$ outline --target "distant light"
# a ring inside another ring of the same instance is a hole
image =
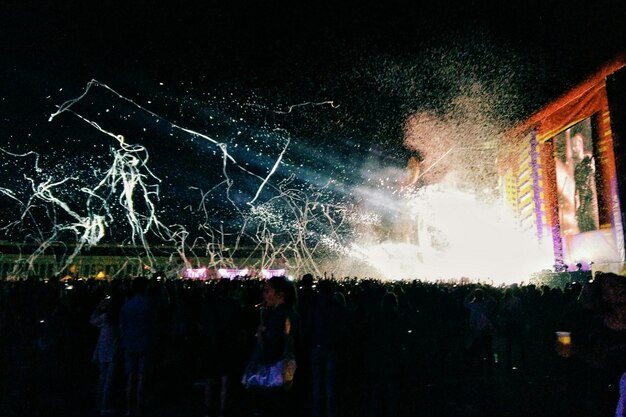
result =
[[[268,279],[277,276],[285,276],[286,270],[284,269],[261,269],[261,274],[263,278]]]
[[[225,278],[234,279],[238,277],[243,277],[247,275],[248,275],[249,271],[247,268],[239,269],[235,269],[237,268],[231,269],[221,268],[217,270],[217,271],[220,278]]]
[[[184,278],[193,279],[206,279],[207,277],[207,269],[204,267],[200,268],[186,268],[184,272]],[[160,279],[161,277],[160,276],[156,279]]]

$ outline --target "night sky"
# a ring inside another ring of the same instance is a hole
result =
[[[55,189],[55,195],[82,216],[103,206],[86,208],[84,188],[93,189],[109,167],[116,141],[68,111],[48,121],[59,105],[82,94],[89,80],[96,79],[127,99],[99,86],[71,109],[105,130],[124,135],[126,143],[144,146],[149,155],[146,168],[160,180],[157,213],[165,224],[184,224],[189,231],[207,219],[241,225],[237,212],[244,211],[284,149],[278,168],[258,199],[281,216],[286,208],[270,202],[286,180],[290,188],[310,195],[322,189],[324,203],[358,204],[363,195],[355,190],[389,168],[403,168],[409,155],[421,152],[405,145],[404,122],[416,114],[460,126],[471,121],[500,133],[576,83],[626,47],[626,2],[602,0],[576,5],[569,1],[450,1],[254,2],[238,0],[223,2],[97,2],[88,0],[52,2],[4,1],[0,11],[1,42],[0,99],[3,150],[0,186],[4,198],[2,227],[6,238],[40,233],[39,242],[47,233],[33,225],[45,217],[50,225],[71,222],[64,211],[38,199],[30,225],[17,229],[13,226],[37,184],[72,177],[71,181]],[[224,180],[220,147],[188,131],[198,132],[226,145],[241,169],[229,166],[228,174],[235,184],[227,196],[223,188],[206,196],[204,210],[198,197]],[[475,154],[470,164],[492,164],[490,158]],[[20,157],[30,150],[39,154],[39,170],[34,170],[34,154]],[[111,219],[125,214],[111,204]],[[129,230],[123,228],[107,239],[117,239]],[[143,179],[156,185],[145,170]],[[116,191],[106,194],[114,202]],[[138,211],[147,209],[137,200]]]

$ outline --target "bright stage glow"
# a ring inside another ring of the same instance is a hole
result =
[[[186,268],[184,272],[184,278],[191,279],[206,279],[207,277],[207,269],[205,268]]]
[[[267,279],[271,278],[275,276],[284,276],[286,272],[285,269],[261,269],[261,274],[263,278]]]
[[[506,208],[498,204],[481,202],[473,194],[440,185],[424,187],[419,194],[403,202],[401,210],[407,213],[399,226],[408,232],[403,235],[404,241],[386,240],[378,243],[366,244],[355,243],[351,249],[351,254],[372,266],[383,279],[404,279],[441,280],[467,278],[484,281],[496,285],[528,281],[530,274],[551,268],[553,261],[549,238],[540,244],[534,235],[522,231]]]
[[[244,277],[248,275],[249,274],[249,270],[248,268],[238,269],[233,269],[220,268],[218,271],[219,277],[222,278],[235,279],[239,277]]]

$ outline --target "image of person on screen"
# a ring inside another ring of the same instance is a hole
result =
[[[586,145],[587,139],[580,133],[576,133],[571,140],[571,151],[574,164],[575,202],[576,216],[580,233],[599,229],[599,223],[597,201],[595,178],[595,162],[592,153]]]
[[[557,190],[560,224],[561,232],[564,236],[577,234],[580,232],[576,216],[576,188],[574,178],[574,171],[569,144],[569,140],[557,137],[556,143],[556,156],[555,160],[556,168]],[[566,135],[567,139],[570,136]]]
[[[591,124],[589,118],[555,137],[555,156],[559,210],[561,231],[563,235],[572,235],[599,229],[599,222],[596,185],[595,179],[596,171],[591,142]]]

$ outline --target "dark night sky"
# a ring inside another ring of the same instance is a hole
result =
[[[110,139],[67,114],[50,123],[46,120],[59,104],[80,94],[89,80],[95,78],[173,123],[231,143],[241,133],[268,139],[264,149],[249,160],[253,171],[265,176],[287,136],[292,140],[281,176],[295,171],[299,181],[320,184],[334,178],[339,193],[362,180],[363,161],[398,156],[400,166],[405,161],[402,125],[407,116],[422,111],[445,114],[451,102],[477,85],[489,95],[489,112],[505,124],[519,120],[567,89],[626,47],[626,2],[601,0],[578,5],[566,0],[494,1],[314,1],[257,2],[236,0],[226,2],[72,1],[47,2],[10,0],[0,6],[1,33],[0,106],[3,147],[17,154],[31,150],[50,156],[41,163],[56,176],[69,167],[79,176],[88,173],[111,145]],[[180,185],[199,186],[211,181],[200,177],[218,166],[210,148],[177,132],[100,92],[79,110],[108,128],[114,126],[149,149],[155,175],[169,179],[164,202],[188,199],[191,192]],[[4,160],[1,187],[23,192],[24,183],[12,182],[13,164]],[[286,116],[282,112],[295,103],[333,101],[336,106],[305,107]],[[249,157],[242,149],[236,156],[244,160]]]
[[[30,101],[62,87],[73,91],[92,78],[123,88],[151,78],[172,83],[194,83],[196,89],[208,89],[223,85],[257,91],[276,100],[307,100],[317,95],[344,94],[341,83],[348,86],[348,91],[368,94],[369,78],[355,79],[355,73],[373,70],[381,62],[409,67],[424,78],[424,90],[431,89],[431,96],[411,100],[379,90],[382,100],[405,102],[398,104],[405,112],[424,106],[439,106],[451,93],[440,86],[450,80],[439,81],[431,74],[438,63],[428,62],[437,51],[448,50],[450,55],[436,58],[457,60],[461,67],[476,67],[474,77],[486,77],[485,68],[503,66],[520,103],[513,117],[527,114],[624,48],[626,36],[626,5],[621,1],[601,0],[578,4],[563,0],[511,2],[486,0],[460,2],[444,1],[336,1],[308,2],[300,1],[256,2],[235,0],[198,2],[121,2],[71,1],[52,2],[18,1],[3,2],[2,22],[3,90],[4,101],[19,99],[19,105],[37,112]]]
[[[521,112],[529,111],[624,48],[626,7],[622,1],[590,1],[585,5],[562,0],[511,2],[498,1],[434,2],[413,1],[357,2],[334,1],[310,2],[297,1],[255,2],[236,0],[225,2],[120,2],[70,1],[53,2],[15,1],[3,2],[2,25],[3,82],[6,95],[24,86],[22,93],[37,95],[37,86],[54,90],[93,78],[130,84],[138,82],[134,76],[182,82],[195,81],[202,89],[221,83],[237,84],[275,94],[277,89],[296,91],[302,96],[323,88],[318,82],[335,79],[380,59],[407,61],[419,69],[423,64],[425,50],[446,49],[469,66],[477,64],[484,53],[478,44],[482,44],[506,65],[520,64],[510,76],[519,84],[530,83],[523,90],[533,90],[524,100]],[[479,65],[499,66],[497,61]],[[425,103],[413,103],[414,108]]]

